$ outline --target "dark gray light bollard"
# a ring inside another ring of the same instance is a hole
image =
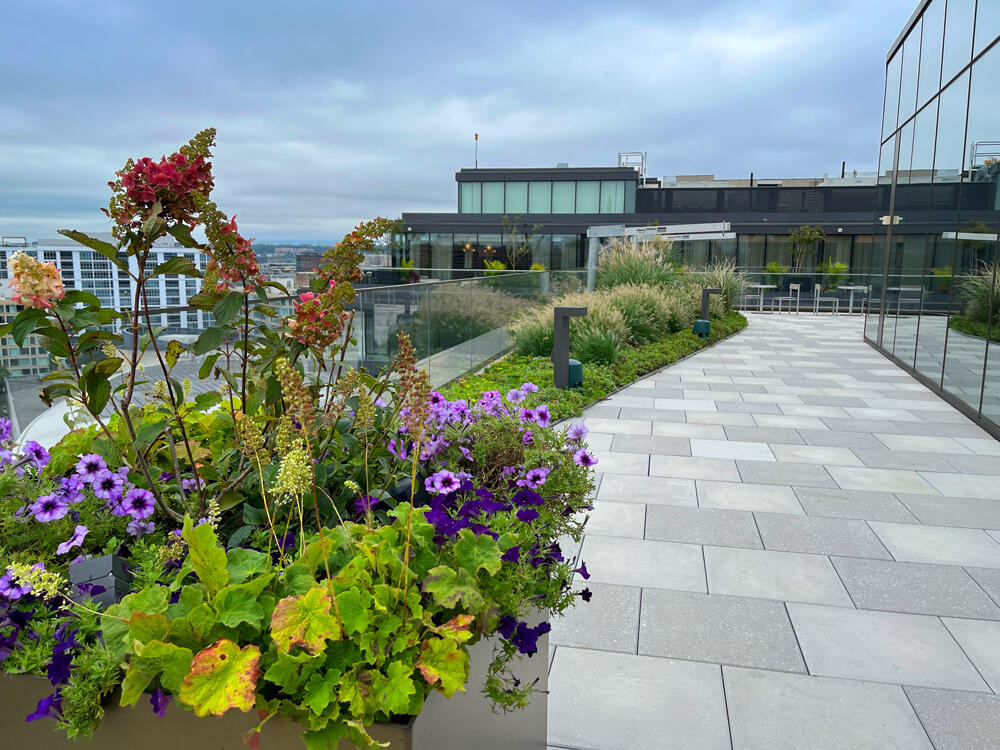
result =
[[[554,368],[554,385],[559,388],[569,388],[569,349],[570,317],[584,317],[587,313],[587,307],[557,306],[554,310],[554,340],[551,358]]]
[[[694,333],[701,338],[707,340],[710,336],[710,323],[709,318],[710,296],[713,294],[720,294],[722,289],[714,288],[703,288],[702,292],[701,313],[701,319],[695,322],[693,329]]]

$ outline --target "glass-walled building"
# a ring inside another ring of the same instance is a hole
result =
[[[865,338],[937,390],[992,432],[1000,437],[1000,276],[998,272],[998,235],[1000,220],[1000,0],[924,0],[917,9],[888,53],[876,211],[879,231],[875,234],[872,259],[872,302],[865,324]]]
[[[456,173],[456,213],[403,213],[404,230],[394,248],[394,262],[411,261],[417,268],[432,269],[434,277],[450,278],[452,269],[482,269],[488,261],[518,268],[542,266],[550,270],[571,270],[587,266],[587,228],[599,225],[652,226],[730,222],[730,237],[675,242],[674,251],[686,262],[695,266],[730,258],[759,274],[768,264],[790,267],[789,232],[807,224],[821,227],[827,235],[799,270],[808,275],[827,262],[845,264],[855,284],[865,281],[872,262],[872,209],[875,204],[875,174],[780,180],[717,180],[711,175],[683,175],[659,179],[644,177],[633,167],[562,167],[550,168],[503,168],[463,169]]]

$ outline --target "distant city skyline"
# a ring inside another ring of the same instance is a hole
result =
[[[360,220],[410,211],[454,211],[456,201],[455,170],[474,165],[473,132],[479,132],[479,166],[613,165],[618,151],[639,150],[649,154],[649,174],[713,173],[720,177],[804,177],[838,173],[843,160],[849,172],[876,169],[885,52],[917,0],[845,1],[832,6],[819,0],[705,0],[699,3],[597,2],[485,5],[436,2],[422,5],[301,2],[288,4],[175,2],[168,6],[110,0],[82,5],[64,0],[42,0],[5,7],[0,73],[0,233],[47,239],[64,227],[103,232],[108,179],[129,157],[170,153],[203,127],[217,126],[216,198],[226,212],[238,214],[241,231],[269,243],[333,243]]]

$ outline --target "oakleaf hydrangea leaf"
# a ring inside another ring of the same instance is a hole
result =
[[[279,652],[287,652],[299,645],[314,655],[322,652],[326,640],[338,640],[341,636],[341,629],[339,623],[330,613],[332,599],[327,589],[322,587],[314,587],[302,596],[285,597],[278,602],[272,615],[271,634]]]
[[[476,535],[469,529],[461,529],[460,538],[454,548],[456,556],[463,567],[474,575],[480,569],[485,569],[491,574],[495,574],[499,571],[502,564],[501,558],[502,554],[496,541],[486,534]]]
[[[468,655],[455,641],[437,638],[433,638],[422,643],[417,665],[426,682],[433,685],[449,698],[458,690],[463,691],[469,670]]]
[[[230,574],[227,568],[227,559],[225,551],[219,544],[215,533],[211,525],[206,523],[194,527],[189,515],[185,520],[181,537],[188,543],[189,553],[187,561],[212,596],[230,582]]]
[[[177,694],[179,700],[192,708],[197,716],[203,717],[209,714],[220,716],[233,707],[245,712],[252,709],[255,703],[255,689],[259,674],[259,663],[260,651],[256,645],[248,645],[241,649],[236,643],[227,639],[222,639],[194,656],[190,671],[184,679]]]

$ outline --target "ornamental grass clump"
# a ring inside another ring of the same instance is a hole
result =
[[[613,238],[604,245],[600,257],[597,272],[597,285],[599,289],[611,288],[624,284],[662,286],[670,286],[684,277],[684,270],[674,253],[672,241],[661,238],[637,241],[633,238]]]
[[[731,258],[712,263],[705,267],[701,275],[701,281],[704,287],[720,289],[718,297],[722,304],[722,314],[728,314],[733,311],[749,280],[744,271],[738,267],[735,259]]]
[[[982,324],[1000,324],[1000,264],[983,262],[982,265],[959,282],[959,289],[961,296],[965,301],[965,316],[970,322]]]
[[[0,331],[20,345],[33,333],[66,365],[48,376],[43,401],[66,400],[87,418],[53,447],[12,443],[10,422],[0,418],[0,670],[46,676],[53,689],[26,719],[51,719],[71,738],[89,738],[118,690],[123,707],[143,703],[160,717],[184,708],[204,717],[246,711],[247,744],[254,747],[273,718],[298,723],[307,748],[333,748],[342,738],[360,748],[378,747],[368,732],[373,723],[417,714],[433,690],[449,696],[466,688],[470,645],[491,638],[496,646],[483,690],[504,711],[526,705],[533,687],[515,678],[516,660],[534,654],[550,624],[536,621],[539,611],[556,616],[590,592],[573,588],[574,577],[589,578],[586,565],[562,552],[560,538],[579,540],[597,459],[584,445],[585,430],[565,434],[551,426],[552,414],[530,381],[505,394],[486,392],[470,403],[434,393],[406,335],[399,336],[399,357],[378,377],[344,364],[353,329],[353,282],[361,254],[389,235],[396,224],[381,218],[360,225],[325,255],[309,293],[299,296],[293,314],[283,318],[268,303],[268,292],[288,293],[262,276],[251,243],[214,201],[210,129],[167,158],[129,161],[111,184],[115,245],[69,229],[62,233],[104,255],[134,282],[135,296],[126,312],[104,308],[93,294],[63,289],[57,273],[19,260],[14,264],[24,309]],[[188,276],[200,289],[190,303],[213,316],[215,323],[191,345],[161,341],[145,290],[161,274]],[[129,569],[131,593],[107,592],[99,582],[71,583],[70,567],[107,554],[115,556]],[[200,357],[205,393],[180,380],[174,368],[184,352]],[[154,265],[153,242],[170,234],[189,254]],[[118,323],[137,333],[127,343],[115,330]],[[195,240],[193,228],[201,228],[210,242]]]

